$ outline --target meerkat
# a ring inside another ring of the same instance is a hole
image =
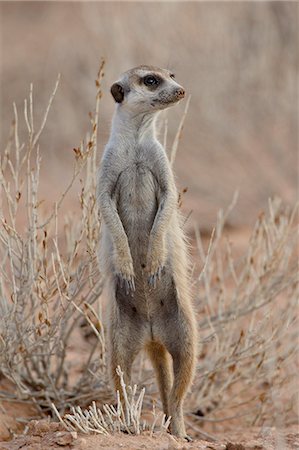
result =
[[[183,415],[183,400],[193,378],[195,367],[197,338],[195,316],[191,301],[187,246],[178,207],[178,196],[171,167],[164,148],[156,138],[156,121],[160,111],[178,103],[185,95],[184,89],[174,80],[174,76],[170,71],[151,66],[139,66],[126,72],[111,86],[111,93],[116,103],[116,110],[113,118],[110,137],[104,151],[99,171],[97,195],[102,222],[102,233],[99,258],[109,295],[109,337],[111,373],[116,390],[122,391],[116,369],[118,365],[122,368],[126,384],[130,383],[131,369],[134,359],[141,349],[146,349],[155,370],[164,412],[171,420],[170,430],[173,435],[187,439]]]

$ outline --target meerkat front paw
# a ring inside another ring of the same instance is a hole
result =
[[[156,288],[157,284],[157,281],[161,279],[162,269],[163,271],[164,266],[159,266],[157,271],[152,274],[148,276],[148,283],[151,288]]]
[[[162,275],[165,262],[165,250],[164,243],[160,242],[155,245],[150,245],[149,247],[147,261],[147,270],[149,274],[148,279],[148,283],[151,288],[156,288],[157,283],[160,279]]]
[[[115,274],[117,278],[117,281],[120,287],[125,289],[127,296],[131,292],[135,292],[135,280],[134,282],[135,277],[134,273],[133,262],[131,255],[122,255],[118,254],[118,255],[114,257],[114,268]]]

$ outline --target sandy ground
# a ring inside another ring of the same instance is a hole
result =
[[[86,435],[65,431],[58,423],[50,423],[46,420],[30,422],[29,426],[25,435],[21,435],[8,442],[4,441],[0,442],[0,450],[10,450],[27,449],[33,450],[56,449],[63,448],[67,449],[90,450],[103,448],[112,449],[186,449],[239,450],[286,449],[299,449],[299,432],[294,429],[289,429],[279,433],[273,428],[266,428],[263,430],[253,430],[239,431],[211,442],[196,439],[189,443],[175,438],[169,434],[162,434],[156,433],[151,436],[148,431],[140,436],[135,436],[122,434],[118,434],[106,436],[100,435]]]

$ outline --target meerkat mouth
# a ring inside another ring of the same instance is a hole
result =
[[[170,105],[176,103],[182,99],[176,98],[169,98],[165,99],[157,98],[158,99],[154,99],[151,103],[151,106],[156,107],[154,106],[161,105]]]

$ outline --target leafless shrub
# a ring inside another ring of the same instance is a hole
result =
[[[28,143],[21,143],[18,131],[19,115],[15,105],[11,137],[1,159],[0,181],[2,190],[0,243],[1,247],[0,320],[0,365],[2,374],[12,382],[16,389],[15,393],[0,392],[0,398],[35,402],[38,407],[49,408],[54,401],[59,409],[65,408],[81,397],[91,398],[101,387],[91,372],[98,371],[106,390],[105,353],[105,342],[99,298],[102,290],[102,283],[96,260],[99,231],[99,222],[95,196],[97,137],[99,107],[103,69],[102,62],[96,82],[97,93],[95,111],[91,119],[91,132],[86,141],[76,148],[73,175],[66,188],[48,216],[42,210],[42,202],[38,194],[41,163],[39,140],[59,83],[58,78],[39,130],[35,131],[33,108],[33,88],[31,84],[29,99],[24,101],[24,117],[28,132]],[[84,315],[98,337],[82,365],[81,374],[75,382],[69,381],[68,349],[75,339],[74,334],[79,321]],[[72,217],[62,212],[63,201],[74,183],[79,181],[81,185],[79,217]]]
[[[295,376],[298,369],[296,365],[298,334],[298,318],[297,314],[298,294],[297,230],[295,224],[297,213],[297,206],[292,210],[282,204],[278,198],[269,201],[269,211],[267,215],[262,213],[254,226],[245,256],[238,260],[234,260],[232,245],[225,229],[227,218],[237,199],[237,195],[225,215],[221,210],[212,236],[206,257],[203,243],[199,231],[195,230],[198,252],[204,266],[199,277],[199,299],[201,308],[199,316],[200,335],[202,347],[198,370],[188,408],[198,414],[201,425],[205,422],[218,422],[227,421],[244,416],[250,424],[283,426],[296,421],[294,388]]]

